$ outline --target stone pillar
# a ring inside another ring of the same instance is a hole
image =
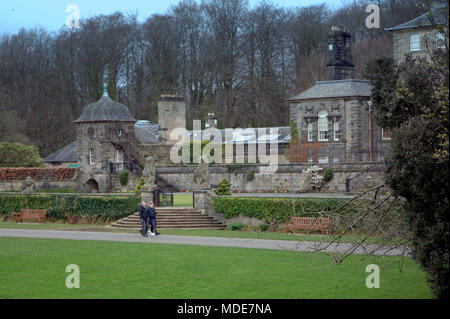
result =
[[[217,195],[211,190],[198,190],[193,192],[193,204],[194,208],[200,209],[203,214],[207,214],[208,216],[212,217],[220,222],[224,223],[225,221],[223,214],[216,213],[214,210],[214,199]]]
[[[141,194],[141,201],[145,201],[148,204],[153,201],[153,192],[146,191],[142,191]]]

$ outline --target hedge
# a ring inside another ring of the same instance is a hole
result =
[[[0,167],[0,180],[9,180],[7,181],[16,180],[25,180],[29,176],[34,180],[42,180],[46,178],[50,180],[68,180],[74,177],[75,173],[78,168],[56,167],[58,168],[44,168],[38,167],[34,168],[24,167],[15,168],[9,167],[6,168]]]
[[[286,221],[293,216],[301,216],[308,217],[318,216],[314,213],[321,211],[332,211],[349,200],[347,199],[286,199],[264,198],[242,198],[216,197],[214,200],[214,210],[218,213],[223,213],[226,219],[240,216],[253,217],[267,222],[280,221]],[[355,212],[349,208],[341,213],[351,214]]]
[[[72,217],[80,217],[84,216],[95,217],[105,220],[116,220],[130,215],[138,211],[140,199],[138,196],[100,196],[78,195],[61,195],[53,194],[31,195],[19,194],[17,195],[0,195],[0,215],[7,215],[27,208],[38,209],[47,209],[47,216],[56,219],[67,219],[66,212],[70,212]]]

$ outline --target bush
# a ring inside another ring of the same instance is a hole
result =
[[[324,173],[323,180],[326,184],[327,183],[331,181],[333,177],[333,173],[332,169],[328,168],[324,170]]]
[[[68,180],[73,178],[78,168],[65,168],[57,167],[53,168],[45,167],[7,167],[0,167],[0,180],[25,180],[29,176],[34,180]]]
[[[248,170],[246,176],[246,181],[249,182],[253,180],[255,176],[255,174],[253,170]]]
[[[138,211],[140,200],[139,196],[101,196],[46,194],[32,195],[19,194],[15,195],[0,195],[0,215],[8,215],[14,212],[20,212],[21,209],[31,208],[36,209],[47,209],[47,217],[55,219],[66,219],[69,212],[71,216],[78,217],[89,216],[93,218],[95,217],[102,220],[116,220],[130,215]]]
[[[119,179],[120,183],[122,186],[126,186],[128,183],[129,172],[127,170],[123,170],[119,172]]]
[[[218,185],[217,189],[215,191],[216,194],[219,195],[231,195],[231,184],[227,179],[223,179]]]
[[[228,226],[227,228],[232,231],[242,230],[246,225],[242,224],[243,223],[239,223],[235,222],[237,223],[233,223],[229,225]]]
[[[264,223],[262,224],[260,224],[259,227],[260,231],[264,232],[270,229],[269,228],[270,226],[268,224]]]
[[[135,194],[137,194],[142,187],[145,183],[145,182],[142,176],[141,176],[139,180],[138,181],[137,185],[134,191]]]
[[[242,216],[257,218],[267,223],[278,221],[286,221],[292,216],[301,214],[301,216],[310,217],[314,217],[316,212],[321,211],[332,211],[349,199],[292,199],[288,198],[284,199],[272,198],[230,198],[216,197],[214,200],[214,210],[218,213],[222,213],[226,219]],[[347,215],[352,215],[356,212],[349,207],[341,213]]]
[[[0,167],[36,167],[43,166],[43,161],[39,154],[38,149],[34,146],[28,146],[20,143],[16,143],[0,142]]]

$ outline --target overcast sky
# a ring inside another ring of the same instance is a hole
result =
[[[70,13],[66,12],[67,5],[74,4],[79,7],[81,18],[86,18],[101,14],[107,14],[119,11],[126,13],[139,11],[140,22],[154,13],[164,13],[171,5],[175,5],[181,0],[0,0],[0,34],[5,33],[14,33],[23,27],[28,28],[37,26],[41,26],[49,31],[56,31],[65,25],[65,22]],[[315,4],[326,3],[332,8],[342,3],[342,0],[272,0],[272,3],[280,7],[296,7],[307,6]],[[260,2],[259,0],[249,0],[250,5],[253,6]]]

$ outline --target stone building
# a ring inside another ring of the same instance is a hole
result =
[[[157,154],[161,163],[168,163],[170,146],[161,141],[160,130],[160,125],[134,119],[127,106],[112,100],[108,95],[105,84],[103,96],[97,101],[86,106],[78,119],[74,121],[77,128],[76,140],[63,148],[45,158],[44,162],[50,166],[66,166],[76,164],[79,168],[79,185],[78,190],[82,192],[110,192],[113,188],[114,177],[121,170],[129,170],[136,173],[140,170],[138,165],[146,154]],[[170,123],[181,124],[180,120],[172,122],[160,117],[161,122],[170,127]],[[181,110],[185,110],[183,100],[177,99],[176,105]],[[168,112],[165,117],[171,117]]]
[[[394,59],[397,63],[403,61],[406,55],[409,54],[415,57],[429,58],[430,54],[429,53],[436,48],[444,45],[444,38],[442,34],[436,30],[436,25],[448,25],[448,3],[434,2],[431,9],[431,15],[426,13],[418,17],[399,25],[388,28],[385,30],[393,33],[393,51]]]
[[[291,150],[291,162],[328,164],[326,163],[373,161],[381,161],[389,144],[390,135],[374,123],[370,99],[371,87],[369,81],[353,79],[353,69],[350,34],[334,27],[329,34],[328,48],[327,81],[319,81],[312,87],[289,99],[291,121],[297,128],[299,138],[297,143]]]
[[[135,134],[134,131],[137,120],[132,117],[127,107],[121,103],[115,102],[109,98],[105,85],[104,93],[100,100],[86,106],[83,110],[80,117],[73,122],[77,124],[77,151],[79,166],[80,189],[102,192],[109,192],[110,188],[110,163],[124,163],[131,160],[132,149],[131,149]]]

